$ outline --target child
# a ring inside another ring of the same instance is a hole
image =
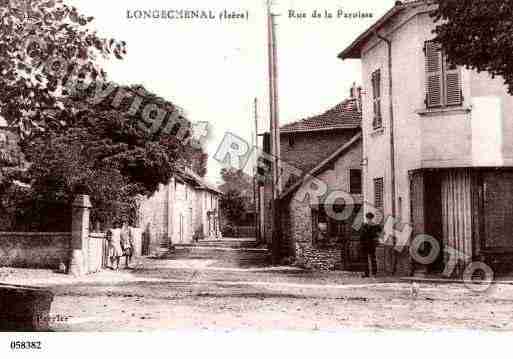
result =
[[[122,250],[123,255],[126,259],[125,264],[125,268],[128,269],[133,253],[133,248],[132,237],[131,239],[129,228],[127,223],[125,222],[124,221],[121,229],[120,232],[120,242]]]
[[[121,246],[121,229],[117,228],[109,229],[108,234],[109,252],[109,256],[111,263],[111,269],[119,270],[119,266],[120,258],[123,254]]]

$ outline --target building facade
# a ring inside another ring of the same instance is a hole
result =
[[[149,252],[153,254],[160,245],[190,244],[203,239],[217,239],[221,237],[219,222],[219,204],[220,192],[213,186],[209,184],[190,170],[186,170],[182,173],[176,175],[165,185],[161,184],[158,191],[148,198],[141,199],[138,217],[138,225],[149,237]]]
[[[329,194],[335,191],[349,191],[351,175],[354,183],[361,184],[361,167],[362,151],[360,130],[361,116],[360,91],[354,85],[350,98],[340,103],[322,114],[285,125],[280,128],[280,160],[282,168],[281,189],[278,209],[281,219],[279,244],[273,250],[279,252],[278,258],[293,258],[309,267],[326,270],[359,264],[357,234],[351,231],[348,220],[343,223],[332,223],[327,216],[323,205]],[[264,236],[268,244],[272,244],[272,233],[271,192],[269,182],[265,187],[262,214]],[[305,192],[311,184],[310,177],[314,177],[325,182],[328,188],[322,196],[305,196]],[[264,138],[264,151],[270,152],[269,140]],[[356,207],[361,205],[361,192],[356,194]],[[344,254],[345,250],[352,255],[351,260]],[[348,259],[344,264],[343,259]]]
[[[280,207],[282,224],[282,245],[287,253],[292,254],[296,262],[310,268],[325,270],[343,269],[348,270],[361,269],[365,262],[361,255],[358,228],[354,225],[362,222],[362,178],[361,171],[362,149],[361,134],[358,133],[305,175],[311,180],[300,181],[286,190],[280,200]],[[321,196],[312,195],[311,187],[314,177],[316,181],[321,181],[328,187]],[[350,203],[340,203],[339,199],[345,199],[347,194],[352,198]]]
[[[403,261],[402,275],[416,271],[445,272],[451,260],[451,250],[463,254],[457,261],[453,274],[460,274],[474,261],[483,261],[499,272],[513,257],[513,155],[513,100],[500,78],[493,79],[486,73],[479,73],[449,64],[440,45],[432,42],[435,25],[429,13],[436,8],[432,1],[411,1],[397,4],[339,55],[343,59],[361,59],[364,91],[362,124],[364,168],[364,199],[368,210],[383,213],[385,220],[389,215],[402,224],[411,224],[413,231],[412,238],[419,234],[431,235],[441,249],[426,266],[406,256],[398,259],[399,255],[383,251],[384,269],[389,272],[397,271],[397,261]],[[394,228],[401,230],[400,224]]]

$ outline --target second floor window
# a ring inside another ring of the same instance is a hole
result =
[[[381,73],[379,69],[372,73],[371,84],[372,82],[372,89],[373,111],[373,129],[377,129],[382,128],[381,102]]]
[[[449,64],[443,51],[440,44],[432,41],[427,41],[424,46],[425,58],[426,84],[426,98],[425,103],[428,108],[461,105],[463,100],[460,71],[458,67]]]

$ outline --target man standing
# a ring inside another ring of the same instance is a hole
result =
[[[364,277],[368,277],[371,273],[374,277],[377,273],[376,247],[378,246],[379,235],[381,231],[381,227],[373,222],[375,215],[370,212],[366,214],[366,220],[361,229],[360,236],[360,246],[362,253],[362,257],[365,258],[366,262]]]

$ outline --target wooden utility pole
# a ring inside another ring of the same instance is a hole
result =
[[[272,163],[272,177],[271,181],[272,189],[271,209],[272,221],[272,238],[271,251],[273,264],[279,263],[279,257],[281,234],[281,223],[279,204],[279,199],[281,191],[280,154],[280,138],[279,117],[278,94],[277,48],[275,19],[276,15],[271,12],[271,1],[267,0],[267,7],[268,29],[268,53],[269,59],[268,63],[269,79],[270,113],[270,135]]]
[[[255,208],[255,217],[254,221],[255,229],[255,237],[259,244],[261,240],[260,235],[260,189],[259,183],[257,178],[258,174],[258,157],[255,157],[255,162],[253,165],[253,201]],[[253,150],[258,149],[258,99],[254,98],[253,108],[254,124],[254,136],[252,142],[254,141]]]

